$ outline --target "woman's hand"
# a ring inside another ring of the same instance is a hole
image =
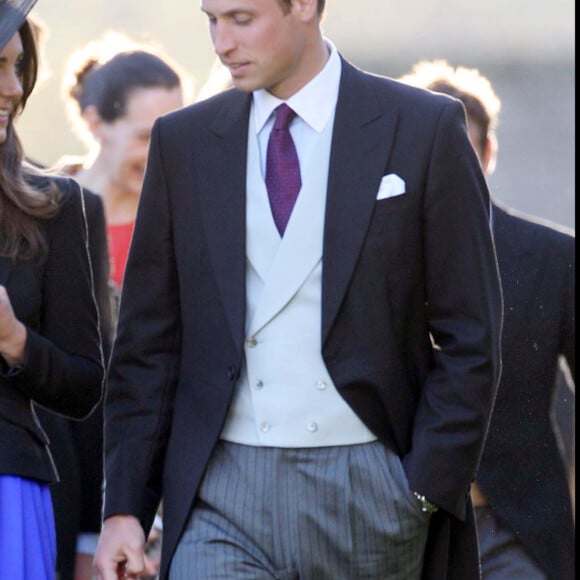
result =
[[[25,349],[27,334],[26,327],[15,316],[9,296],[5,287],[0,284],[0,353],[10,368],[11,367],[24,361]]]

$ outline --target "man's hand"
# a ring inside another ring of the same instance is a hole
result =
[[[117,515],[106,519],[102,528],[94,561],[96,576],[97,580],[111,580],[132,579],[136,580],[143,575],[153,575],[157,573],[157,566],[144,556],[145,537],[144,532],[136,517],[128,515]]]
[[[74,574],[74,580],[92,580],[93,576],[93,561],[94,557],[92,554],[82,553],[77,552],[75,557]]]

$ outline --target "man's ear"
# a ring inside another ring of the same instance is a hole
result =
[[[483,170],[486,175],[490,175],[494,172],[496,165],[498,144],[496,136],[494,133],[490,133],[487,137],[481,161]]]
[[[318,20],[318,0],[292,0],[292,9],[302,20],[307,21],[314,19]]]

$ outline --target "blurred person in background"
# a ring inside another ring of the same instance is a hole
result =
[[[101,398],[104,369],[100,340],[98,314],[93,293],[90,264],[87,249],[87,230],[84,195],[74,180],[45,175],[37,168],[23,162],[24,154],[13,120],[23,109],[34,88],[38,70],[38,55],[33,27],[25,17],[36,1],[0,0],[0,578],[14,580],[51,580],[55,577],[56,535],[49,485],[59,479],[50,451],[49,440],[37,417],[39,406],[79,420],[89,415]]]
[[[56,170],[74,177],[103,206],[111,268],[110,284],[113,306],[113,322],[108,324],[109,336],[104,348],[107,358],[114,332],[114,320],[143,178],[151,128],[156,117],[183,106],[184,96],[189,89],[188,80],[174,63],[153,46],[137,42],[122,33],[110,31],[90,42],[70,56],[63,82],[68,110],[77,133],[89,147],[88,155],[80,158],[65,156],[57,163]],[[62,434],[63,421],[56,417],[43,417],[48,429],[59,442],[57,450],[68,475],[53,491],[58,533],[62,541],[59,546],[59,569],[62,580],[89,580],[92,576],[92,561],[101,524],[102,494],[102,453],[103,447],[102,408],[101,404],[88,421],[71,427],[70,445]],[[149,541],[156,540],[157,527]],[[150,571],[156,569],[154,562],[150,562]]]
[[[491,216],[504,298],[504,317],[502,339],[502,374],[477,479],[472,486],[472,497],[476,510],[484,580],[572,580],[574,576],[574,527],[567,469],[560,451],[551,413],[558,377],[569,372],[575,378],[575,240],[573,231],[556,224],[524,214],[493,200]],[[400,81],[455,97],[462,102],[466,110],[469,138],[486,175],[490,175],[495,167],[497,148],[496,130],[501,104],[489,80],[475,68],[453,67],[443,60],[418,62]]]
[[[178,65],[154,46],[138,42],[119,32],[108,31],[100,38],[90,42],[71,55],[67,64],[63,85],[69,117],[76,133],[88,147],[87,154],[80,158],[65,156],[56,164],[61,170],[74,176],[79,183],[100,195],[104,203],[109,245],[111,268],[111,279],[118,294],[122,281],[144,176],[151,129],[157,117],[182,107],[190,89],[187,77]]]

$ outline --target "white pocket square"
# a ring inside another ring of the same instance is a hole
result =
[[[405,187],[405,181],[401,177],[393,173],[384,176],[381,181],[376,199],[380,200],[403,194],[406,192]]]

